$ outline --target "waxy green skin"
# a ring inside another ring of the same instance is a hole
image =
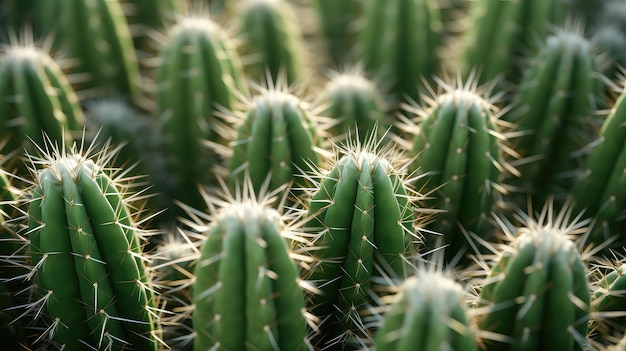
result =
[[[265,81],[267,77],[271,77],[272,81],[276,82],[280,75],[284,74],[289,84],[299,81],[304,78],[304,50],[300,31],[290,3],[284,0],[247,0],[237,15],[238,25],[237,33],[241,40],[241,44],[239,48],[242,57],[249,57],[250,63],[245,67],[248,77],[258,81]]]
[[[321,293],[310,296],[311,313],[325,321],[320,325],[321,331],[315,342],[321,346],[332,345],[337,337],[345,335],[348,343],[360,343],[355,339],[372,337],[363,334],[359,329],[364,327],[359,314],[375,304],[370,294],[374,278],[386,275],[400,279],[407,275],[407,268],[404,259],[414,253],[413,223],[414,219],[409,198],[403,182],[387,160],[368,152],[361,152],[343,156],[323,178],[310,203],[308,214],[311,218],[305,226],[320,235],[312,242],[316,248],[314,255],[320,262],[306,274],[306,279],[317,286]]]
[[[474,336],[469,324],[462,287],[440,273],[426,272],[420,272],[417,276],[406,279],[402,284],[401,289],[385,315],[381,329],[377,331],[375,341],[376,351],[401,351],[418,350],[441,351],[447,350],[464,351],[477,350]]]
[[[551,25],[560,25],[565,14],[561,0],[479,0],[471,3],[469,17],[472,24],[464,34],[461,58],[459,63],[461,71],[466,78],[474,71],[479,72],[479,84],[491,82],[495,79],[505,79],[515,83],[519,80],[521,68],[514,62],[519,62],[519,58],[527,56],[527,51],[535,49],[536,40],[544,38],[548,35]]]
[[[149,280],[141,255],[140,239],[122,197],[110,179],[90,160],[78,160],[70,156],[56,160],[50,167],[40,170],[37,176],[37,185],[32,191],[32,198],[28,210],[30,254],[34,270],[34,283],[36,296],[47,296],[44,308],[49,317],[60,320],[54,329],[53,341],[69,350],[83,350],[86,344],[92,347],[103,348],[109,345],[115,350],[130,346],[138,350],[158,350],[160,346],[158,339],[159,325],[152,311],[155,307]]]
[[[422,78],[430,82],[432,77],[439,74],[440,60],[436,52],[442,44],[443,27],[440,21],[439,10],[433,0],[376,0],[369,3],[365,10],[365,22],[364,27],[359,33],[357,40],[356,48],[358,59],[362,61],[367,72],[378,81],[390,86],[390,93],[396,94],[398,99],[404,99],[405,94],[415,101],[419,100],[418,87],[422,85]]]
[[[586,159],[584,169],[581,176],[577,181],[573,189],[573,197],[579,209],[584,211],[586,216],[594,218],[595,222],[589,240],[597,244],[602,244],[614,235],[626,233],[626,171],[626,93],[623,92],[616,102],[607,118],[603,123],[597,143]],[[624,239],[616,241],[614,245],[624,245]]]
[[[306,321],[302,313],[305,305],[304,293],[299,286],[298,269],[289,254],[287,241],[281,235],[283,228],[278,212],[258,204],[242,202],[223,209],[212,223],[200,252],[195,271],[196,282],[193,287],[193,301],[195,305],[193,324],[195,332],[194,350],[201,351],[210,350],[307,350],[305,340],[307,329]]]
[[[185,1],[171,0],[125,0],[126,6],[130,7],[129,14],[127,14],[128,21],[133,38],[135,47],[140,50],[149,50],[151,45],[149,38],[149,32],[152,30],[161,30],[172,24],[175,20],[176,16],[179,16],[185,12],[187,6]]]
[[[590,296],[585,267],[575,243],[566,238],[565,234],[555,229],[543,228],[522,230],[517,237],[501,255],[496,264],[492,266],[487,285],[481,291],[481,303],[493,307],[490,311],[480,317],[479,324],[480,329],[510,337],[510,344],[491,340],[483,340],[490,350],[584,350],[577,339],[586,336],[589,317]]]
[[[84,116],[77,96],[70,84],[67,77],[53,58],[43,51],[33,46],[14,46],[6,49],[0,53],[0,131],[1,139],[8,139],[8,143],[3,153],[7,153],[13,150],[34,149],[31,144],[44,145],[43,132],[47,135],[51,141],[58,143],[66,142],[71,144],[72,138],[72,133],[82,130],[84,122]]]
[[[56,1],[36,0],[36,9],[41,17],[43,33],[54,33],[55,44],[67,51],[69,57],[78,60],[79,64],[73,69],[71,73],[88,74],[87,79],[79,84],[80,90],[88,90],[95,89],[88,96],[105,96],[111,94],[118,94],[129,97],[137,102],[140,98],[142,93],[142,85],[138,62],[128,24],[120,0],[94,0],[90,1],[76,0],[62,0]]]
[[[493,186],[497,182],[501,172],[502,151],[498,145],[496,120],[489,104],[477,95],[468,91],[456,90],[440,96],[421,122],[413,140],[411,155],[416,157],[408,169],[418,177],[414,182],[415,188],[423,194],[429,194],[425,202],[424,207],[445,211],[437,214],[428,228],[443,235],[443,245],[450,245],[445,249],[447,259],[452,258],[460,252],[468,250],[469,244],[461,228],[485,238],[488,221],[496,199],[496,191]],[[426,240],[428,245],[433,248],[437,237]]]
[[[318,20],[327,50],[335,66],[339,67],[353,60],[351,52],[356,41],[357,31],[355,27],[355,23],[362,14],[364,5],[358,0],[346,0],[342,1],[330,0],[315,0],[315,8]]]
[[[301,184],[303,180],[293,176],[310,170],[310,165],[316,165],[319,161],[319,157],[315,149],[320,146],[321,140],[308,110],[304,108],[300,99],[293,95],[285,92],[269,90],[256,97],[248,108],[244,121],[237,128],[237,139],[232,143],[233,153],[229,166],[232,181],[242,181],[249,176],[254,189],[260,190],[267,177],[270,176],[269,189],[275,189],[291,182]]]
[[[612,338],[618,338],[622,336],[626,330],[626,316],[622,315],[614,316],[607,316],[603,317],[601,313],[621,313],[626,311],[626,264],[615,267],[597,282],[597,289],[593,295],[593,300],[591,306],[592,311],[601,317],[594,318],[592,326],[598,331],[594,334],[596,339],[601,339],[605,341]]]
[[[329,117],[333,119],[333,124],[329,131],[333,136],[357,136],[362,144],[371,139],[371,134],[376,130],[378,137],[382,137],[388,127],[386,122],[382,96],[372,81],[359,74],[345,73],[333,77],[326,86],[319,105],[324,107],[324,111],[320,113],[323,117]]]
[[[574,154],[584,148],[595,138],[593,130],[601,124],[601,119],[594,117],[597,106],[597,98],[600,94],[600,84],[596,78],[595,61],[596,55],[590,42],[579,33],[564,30],[549,37],[526,71],[514,103],[514,108],[505,118],[517,125],[516,130],[526,134],[515,140],[515,149],[522,159],[533,159],[518,166],[521,177],[512,181],[524,191],[530,192],[535,203],[540,206],[551,196],[561,200],[573,185],[575,172],[580,168],[582,156]]]
[[[218,141],[217,125],[223,123],[215,115],[218,108],[231,109],[235,99],[235,91],[244,91],[245,81],[241,64],[235,48],[227,34],[217,23],[206,17],[190,17],[181,19],[178,23],[169,29],[166,42],[159,55],[161,62],[156,72],[158,113],[160,117],[165,150],[170,171],[174,179],[174,193],[170,196],[200,210],[205,204],[198,191],[198,184],[207,184],[210,180],[211,172],[207,171],[213,166],[216,157],[202,141]]]

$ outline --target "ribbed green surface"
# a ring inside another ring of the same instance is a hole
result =
[[[64,140],[70,144],[73,137],[72,132],[82,131],[84,117],[76,94],[70,84],[67,77],[52,57],[41,49],[31,45],[6,46],[0,53],[0,134],[3,139],[8,138],[6,154],[12,150],[26,148],[33,150],[29,138],[37,145],[44,145],[44,131],[51,141],[60,143]]]
[[[517,130],[526,134],[515,141],[515,148],[522,158],[529,161],[521,164],[518,168],[522,176],[513,182],[532,194],[534,202],[540,205],[551,195],[558,199],[563,197],[573,184],[573,178],[583,159],[579,151],[594,139],[594,128],[602,122],[595,115],[600,87],[595,68],[596,54],[590,42],[579,33],[564,30],[548,38],[540,51],[525,72],[524,78],[520,85],[513,109],[507,118],[517,125]]]
[[[373,82],[362,75],[357,73],[343,73],[335,76],[327,83],[318,103],[322,109],[321,116],[332,118],[330,132],[334,136],[349,137],[358,135],[361,144],[371,139],[370,135],[376,131],[376,137],[382,137],[388,128],[388,124],[385,118],[385,110],[383,97]]]
[[[158,114],[160,119],[168,162],[175,189],[171,197],[197,208],[205,205],[198,192],[198,184],[208,185],[211,174],[210,169],[216,158],[203,141],[217,141],[220,120],[214,115],[218,108],[232,109],[235,91],[242,91],[245,84],[241,65],[235,49],[228,35],[218,24],[207,17],[185,17],[169,29],[163,47],[159,55],[161,61],[156,73]]]
[[[405,280],[400,287],[400,291],[394,299],[384,317],[383,325],[376,335],[375,344],[377,351],[398,351],[421,350],[438,351],[451,350],[460,351],[477,349],[466,308],[466,301],[462,287],[454,281],[440,273],[427,271],[421,271],[415,276]]]
[[[484,330],[502,335],[504,342],[484,340],[489,350],[584,350],[580,340],[587,334],[587,324],[589,317],[590,294],[586,274],[586,266],[582,261],[576,244],[568,238],[564,232],[557,228],[538,226],[520,229],[515,240],[499,256],[481,292],[481,301],[489,307],[489,311],[480,317],[479,327]]]
[[[626,167],[626,94],[622,93],[614,105],[608,117],[604,122],[599,134],[599,138],[592,144],[596,144],[586,159],[581,176],[577,180],[572,192],[580,210],[585,210],[586,216],[595,218],[595,224],[589,241],[600,245],[614,235],[626,233],[626,175],[624,171]],[[624,244],[624,238],[617,241],[615,246]]]
[[[86,75],[85,80],[81,82],[80,89],[90,90],[88,96],[105,96],[111,94],[120,94],[138,101],[142,92],[142,85],[137,56],[135,52],[129,27],[120,0],[60,0],[56,1],[36,0],[35,8],[40,16],[44,33],[53,33],[56,45],[66,50],[69,57],[77,60],[78,66],[73,68],[71,72]]]
[[[270,189],[275,189],[293,181],[300,183],[304,180],[293,176],[310,170],[310,165],[318,165],[319,157],[315,149],[322,143],[310,112],[299,98],[289,93],[275,90],[269,90],[263,92],[253,100],[247,109],[245,119],[237,128],[237,139],[232,143],[233,155],[229,162],[231,181],[243,181],[248,175],[255,189],[260,190],[267,177],[272,176],[269,185]]]
[[[449,246],[445,249],[447,260],[469,249],[469,243],[462,230],[485,237],[488,233],[488,222],[496,200],[496,184],[502,171],[502,153],[497,136],[499,132],[492,105],[474,92],[464,89],[457,89],[435,97],[432,106],[423,112],[422,120],[415,126],[411,155],[416,157],[409,168],[417,177],[414,183],[416,189],[430,198],[425,201],[425,207],[444,211],[436,214],[429,228],[442,235],[443,243]],[[426,238],[430,248],[434,248],[439,237]]]
[[[565,14],[561,0],[481,0],[471,2],[469,16],[470,26],[463,36],[462,52],[459,64],[461,72],[468,77],[473,70],[479,72],[480,83],[487,83],[497,78],[517,82],[520,77],[520,67],[518,59],[528,52],[536,49],[536,41],[541,40],[548,35],[551,25],[561,25]]]
[[[367,72],[378,81],[389,87],[392,93],[397,94],[397,99],[404,99],[405,94],[418,101],[418,89],[422,84],[422,78],[430,81],[434,76],[439,74],[440,64],[440,58],[437,51],[442,44],[441,36],[443,29],[440,19],[440,14],[435,2],[430,0],[375,0],[368,3],[365,9],[364,26],[358,35],[356,50],[358,54],[358,59],[362,61]]]
[[[241,10],[235,15],[238,22],[237,33],[241,40],[240,53],[250,63],[245,67],[249,77],[257,81],[265,81],[268,73],[275,83],[281,72],[285,75],[288,83],[293,83],[304,79],[305,67],[304,54],[300,29],[291,3],[285,0],[247,0],[243,2]]]
[[[306,322],[302,313],[304,308],[304,294],[298,283],[299,279],[297,267],[290,257],[286,240],[282,236],[283,227],[278,212],[262,205],[250,202],[235,203],[221,210],[212,223],[195,269],[196,281],[193,288],[193,301],[195,305],[193,324],[196,335],[193,349],[198,351],[213,350],[305,350]]]
[[[51,330],[55,342],[69,350],[82,350],[87,347],[120,349],[131,346],[135,349],[157,350],[160,346],[156,338],[160,331],[152,310],[154,301],[151,288],[141,255],[140,240],[124,203],[114,184],[93,162],[76,155],[70,155],[55,160],[38,172],[38,184],[32,191],[33,199],[28,208],[29,222],[30,253],[34,270],[35,291],[46,296],[45,311],[59,322]]]
[[[317,18],[327,51],[331,58],[334,65],[340,67],[353,61],[353,47],[356,41],[358,31],[357,24],[358,19],[362,15],[364,6],[362,2],[358,0],[345,0],[341,1],[333,0],[315,0],[315,7]]]
[[[413,254],[413,218],[409,196],[401,177],[386,159],[366,151],[357,151],[342,156],[322,179],[312,198],[308,211],[311,218],[305,226],[320,235],[312,241],[316,250],[312,253],[320,261],[304,276],[320,289],[321,293],[312,295],[310,299],[311,312],[323,321],[320,327],[320,334],[316,336],[316,343],[321,347],[337,347],[336,343],[343,341],[346,345],[367,343],[372,331],[367,329],[361,315],[376,304],[371,295],[374,281],[378,277],[387,276],[402,278],[407,275],[405,258]]]

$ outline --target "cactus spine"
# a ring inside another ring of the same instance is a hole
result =
[[[441,273],[427,270],[418,272],[416,276],[406,279],[399,288],[400,292],[396,296],[385,314],[382,327],[376,334],[375,343],[377,351],[399,351],[418,350],[441,351],[445,350],[468,351],[477,349],[467,313],[463,288],[457,283]]]
[[[341,151],[342,155],[335,160],[330,170],[322,172],[319,184],[313,187],[313,192],[308,211],[309,220],[305,225],[312,233],[318,233],[313,241],[314,255],[319,261],[305,276],[307,280],[316,285],[321,292],[310,297],[311,312],[322,320],[315,344],[321,347],[331,347],[342,341],[351,348],[371,346],[372,331],[368,326],[367,317],[368,309],[378,303],[371,295],[375,288],[385,284],[379,281],[381,277],[404,278],[407,274],[406,259],[414,254],[419,240],[413,230],[414,216],[412,206],[414,197],[390,153],[382,152],[378,154],[371,142],[362,146],[358,143]]]
[[[36,183],[31,192],[32,198],[28,207],[28,229],[27,236],[30,243],[29,251],[33,267],[34,290],[39,299],[30,308],[44,308],[53,320],[47,332],[55,343],[67,350],[83,350],[87,347],[96,348],[158,350],[160,331],[155,309],[156,305],[145,264],[141,256],[141,243],[140,232],[132,220],[119,187],[107,174],[102,163],[93,161],[73,148],[68,151],[62,150],[42,161],[40,167],[35,173]],[[40,164],[40,160],[33,160],[34,165]]]
[[[500,253],[487,278],[487,283],[481,290],[481,300],[490,310],[479,318],[479,328],[502,336],[495,340],[483,340],[489,350],[584,350],[590,306],[590,291],[586,276],[587,272],[576,244],[569,236],[579,231],[587,221],[568,223],[572,208],[565,208],[555,217],[553,213],[552,204],[546,204],[538,219],[526,218],[523,227],[518,229],[514,239],[505,250]],[[512,238],[514,228],[504,229]]]
[[[269,206],[266,200],[257,201],[251,196],[245,198],[231,199],[214,213],[194,271],[196,279],[192,294],[195,307],[193,315],[193,325],[196,335],[193,350],[243,350],[249,348],[260,350],[307,350],[307,322],[304,315],[305,299],[295,261],[291,257],[285,233],[287,228],[279,212]]]

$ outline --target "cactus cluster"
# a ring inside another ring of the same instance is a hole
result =
[[[244,0],[1,0],[0,9],[0,348],[10,350],[256,350],[260,351],[407,350],[623,350],[626,340],[625,268],[626,264],[626,71],[622,68],[626,46],[626,8],[621,0]]]

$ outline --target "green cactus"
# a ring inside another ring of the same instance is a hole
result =
[[[584,169],[576,180],[572,193],[575,200],[580,210],[584,210],[587,217],[594,218],[595,223],[590,236],[589,240],[597,245],[601,245],[612,237],[626,233],[626,173],[624,173],[626,166],[626,93],[622,92],[612,108],[599,133],[599,138],[594,142],[590,153],[585,160]],[[625,241],[622,237],[611,246],[623,245]]]
[[[463,87],[459,82],[457,87],[441,84],[445,92],[433,95],[428,108],[407,107],[407,112],[418,115],[415,120],[407,121],[404,128],[412,138],[412,144],[407,146],[413,159],[409,167],[410,172],[415,175],[413,184],[418,191],[429,195],[424,207],[441,210],[427,227],[431,230],[444,236],[426,239],[428,246],[433,249],[440,238],[446,246],[446,260],[451,263],[461,258],[473,244],[467,236],[470,232],[488,239],[490,225],[489,219],[501,189],[498,183],[502,171],[508,167],[504,160],[504,150],[501,145],[505,140],[505,134],[500,132],[497,110],[490,100],[482,97],[483,93],[473,86],[472,78]]]
[[[371,133],[376,131],[381,138],[388,127],[385,114],[385,106],[382,96],[373,82],[357,71],[347,71],[343,73],[334,75],[326,85],[317,103],[320,116],[331,118],[330,122],[331,126],[328,131],[333,137],[345,137],[349,135],[358,135],[361,143],[365,143]]]
[[[479,317],[478,328],[492,335],[498,335],[492,340],[484,338],[483,342],[489,350],[586,350],[587,344],[585,340],[589,318],[590,302],[590,290],[587,278],[587,270],[576,243],[570,237],[581,230],[589,222],[573,220],[570,224],[571,207],[566,207],[554,217],[552,203],[547,203],[537,219],[530,218],[525,214],[519,214],[524,222],[521,228],[502,228],[513,240],[500,251],[481,291],[481,306],[488,311]]]
[[[264,81],[266,77],[271,77],[272,81],[276,82],[280,75],[285,75],[288,83],[292,84],[303,79],[305,74],[304,50],[301,35],[291,3],[284,0],[245,0],[236,15],[237,21],[237,35],[240,40],[239,52],[246,63],[245,67],[248,77],[258,81]]]
[[[127,12],[127,17],[135,48],[150,52],[150,31],[158,31],[169,25],[175,21],[177,15],[185,13],[187,1],[169,0],[126,0],[125,4],[129,9]]]
[[[32,264],[33,289],[35,300],[30,304],[29,311],[34,313],[41,309],[45,310],[51,319],[50,325],[40,338],[47,336],[64,350],[82,350],[89,348],[120,350],[131,348],[139,350],[158,350],[160,346],[160,329],[157,317],[157,306],[142,254],[141,232],[135,224],[127,207],[125,194],[121,193],[122,184],[110,178],[105,168],[108,156],[102,153],[92,156],[96,161],[74,148],[58,150],[42,159],[33,158],[35,185],[30,191],[30,201],[28,207],[28,225],[26,236],[30,243],[29,253]]]
[[[320,171],[320,182],[314,187],[308,210],[308,220],[305,227],[313,233],[317,233],[312,241],[313,254],[318,262],[305,275],[306,279],[317,286],[320,292],[310,296],[311,312],[322,320],[314,344],[322,348],[336,347],[341,343],[351,349],[371,346],[372,334],[366,315],[378,302],[373,297],[375,289],[385,284],[383,277],[402,279],[407,275],[406,259],[416,253],[420,240],[413,227],[415,219],[412,207],[416,197],[403,177],[402,169],[398,167],[401,160],[388,151],[377,151],[372,138],[368,144],[356,143],[341,150],[329,171]]]
[[[442,351],[446,350],[465,351],[477,350],[472,329],[466,306],[466,298],[462,287],[456,282],[440,272],[429,270],[423,271],[419,270],[416,276],[406,279],[399,288],[399,292],[385,313],[382,327],[376,334],[375,343],[377,351],[393,351],[416,350]]]
[[[195,332],[194,350],[240,350],[251,349],[263,351],[280,350],[307,350],[307,320],[305,316],[305,298],[296,263],[290,256],[289,246],[286,237],[289,230],[284,218],[262,198],[258,201],[246,190],[246,197],[228,199],[211,216],[211,222],[206,233],[206,240],[202,245],[194,273],[196,278],[191,292],[195,308],[193,315],[193,325]]]
[[[306,185],[303,178],[297,178],[293,176],[310,169],[311,165],[318,165],[320,157],[315,149],[321,145],[321,138],[317,126],[310,111],[302,100],[285,90],[279,87],[264,89],[248,104],[245,117],[237,126],[237,135],[235,140],[231,142],[232,156],[229,161],[229,173],[233,182],[241,182],[249,175],[255,189],[261,190],[267,178],[271,177],[269,184],[269,189],[275,189],[285,184],[294,182],[302,186]]]
[[[594,282],[591,307],[592,315],[592,323],[589,325],[592,331],[591,336],[598,342],[606,343],[619,339],[626,331],[626,264],[623,263],[614,265],[605,265],[597,275],[599,280]]]
[[[435,76],[439,74],[440,66],[440,58],[437,52],[441,46],[443,29],[440,19],[439,10],[433,0],[376,0],[368,3],[365,9],[365,20],[364,27],[359,33],[356,46],[357,58],[363,62],[366,72],[376,80],[382,82],[390,87],[390,93],[396,94],[398,100],[403,99],[405,94],[415,101],[419,99],[418,91],[423,79],[430,81]]]
[[[154,274],[153,283],[160,292],[161,301],[165,302],[164,308],[167,312],[162,318],[161,323],[163,327],[163,337],[166,344],[172,348],[180,351],[193,349],[193,337],[192,314],[193,310],[192,287],[195,280],[194,269],[200,254],[195,241],[191,242],[189,237],[180,235],[175,237],[170,237],[162,244],[158,246],[155,253],[150,255],[150,268]]]
[[[327,51],[336,67],[342,67],[343,65],[354,61],[352,50],[356,42],[357,32],[356,24],[363,12],[364,7],[362,1],[358,0],[345,0],[341,1],[331,0],[315,0],[315,8],[318,21]]]
[[[530,50],[534,49],[536,41],[545,38],[549,33],[550,26],[561,25],[565,15],[562,0],[482,0],[471,2],[469,15],[470,25],[462,38],[461,56],[459,64],[461,72],[466,76],[476,71],[480,72],[480,84],[491,82],[495,79],[505,80],[513,83],[518,81],[521,75],[520,58],[527,57]]]
[[[14,43],[0,47],[0,139],[7,140],[6,149],[10,151],[27,149],[33,152],[34,148],[30,144],[29,139],[36,145],[43,145],[44,140],[43,133],[56,143],[71,142],[73,138],[72,132],[79,132],[83,129],[84,117],[77,96],[59,65],[47,52],[45,48],[38,47],[35,43],[26,41],[19,43],[17,38]]]
[[[168,166],[174,181],[174,193],[170,196],[198,209],[205,204],[197,189],[199,184],[207,185],[211,179],[210,167],[215,163],[215,155],[204,145],[205,141],[218,141],[219,130],[224,127],[224,122],[215,116],[219,109],[232,109],[235,102],[236,91],[243,92],[246,88],[241,64],[231,40],[221,26],[205,15],[199,15],[180,17],[177,23],[169,29],[164,38],[163,47],[159,55],[161,62],[157,69],[157,103]]]
[[[522,176],[511,183],[531,194],[535,204],[543,204],[549,196],[562,200],[574,184],[574,177],[586,152],[585,148],[595,137],[594,129],[600,126],[602,120],[594,115],[598,106],[598,97],[601,91],[595,64],[597,57],[590,42],[577,30],[563,29],[548,38],[543,46],[527,68],[514,101],[514,107],[505,118],[515,124],[517,132],[524,135],[514,141],[513,148],[520,154],[520,165],[517,167]]]
[[[86,97],[99,97],[111,94],[118,94],[128,96],[136,103],[141,103],[142,85],[138,62],[128,24],[120,0],[94,0],[90,1],[74,0],[62,0],[56,1],[36,0],[35,8],[41,18],[43,33],[54,33],[54,39],[56,46],[65,50],[72,59],[76,59],[77,66],[71,71],[85,77],[77,89],[82,91]]]

